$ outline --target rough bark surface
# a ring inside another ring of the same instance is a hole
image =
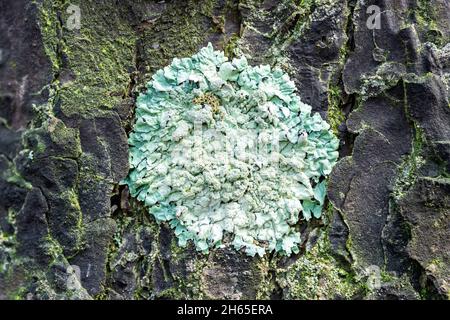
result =
[[[450,1],[446,0],[207,0],[203,1],[99,0],[2,0],[0,4],[0,299],[151,299],[164,298],[299,299],[369,298],[378,299],[448,299],[450,290],[450,111]],[[252,258],[230,249],[214,250],[207,255],[197,253],[193,247],[179,248],[172,230],[165,224],[158,225],[119,183],[128,173],[127,133],[131,128],[135,98],[155,71],[166,65],[175,57],[190,56],[209,42],[231,57],[238,50],[249,57],[252,64],[280,65],[294,79],[301,97],[330,122],[341,141],[341,158],[331,174],[328,190],[328,209],[322,221],[303,226],[302,251],[288,258],[277,255]],[[66,23],[72,13],[66,9],[72,4],[80,7],[82,28],[71,30]],[[379,29],[367,28],[371,4],[381,8]]]

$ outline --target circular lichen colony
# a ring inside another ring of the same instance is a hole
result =
[[[224,246],[228,241],[238,250],[243,248],[249,256],[276,250],[288,255],[299,250],[300,236],[298,229],[299,219],[320,218],[326,190],[325,179],[337,160],[339,141],[332,133],[328,124],[317,114],[311,115],[311,107],[301,102],[295,91],[295,84],[279,69],[272,70],[269,66],[249,66],[244,56],[228,62],[223,52],[215,51],[210,44],[192,57],[173,60],[172,64],[155,73],[147,86],[147,92],[138,96],[135,125],[129,139],[131,171],[123,183],[128,185],[132,196],[144,202],[158,222],[168,221],[175,232],[182,247],[192,239],[198,251],[207,252],[209,248]]]

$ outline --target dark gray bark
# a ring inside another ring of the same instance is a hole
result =
[[[450,2],[446,0],[425,1],[341,0],[272,1],[268,0],[148,1],[79,1],[71,3],[80,9],[80,29],[66,24],[74,15],[65,1],[5,0],[0,6],[0,298],[45,299],[262,298],[304,299],[363,298],[386,299],[448,298],[450,275],[450,119],[449,96],[450,64]],[[157,225],[140,203],[130,198],[126,189],[118,184],[128,173],[127,135],[133,120],[134,99],[154,72],[169,63],[172,58],[190,56],[209,42],[232,57],[235,48],[250,57],[251,64],[279,65],[295,80],[301,98],[329,121],[341,140],[341,158],[331,174],[328,191],[329,205],[324,220],[304,226],[302,252],[289,258],[273,255],[262,258],[252,258],[231,249],[214,250],[207,255],[197,253],[193,247],[179,248],[172,230],[166,225]],[[371,4],[380,7],[380,28],[370,29],[366,22],[374,17],[367,10]],[[379,286],[370,286],[371,272],[379,273]]]

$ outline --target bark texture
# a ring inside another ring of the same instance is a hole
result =
[[[3,0],[0,4],[0,299],[154,299],[159,298],[300,299],[368,298],[379,299],[448,299],[450,290],[450,90],[450,0],[207,0],[203,1],[97,0]],[[127,133],[131,128],[135,98],[155,71],[166,65],[175,57],[190,56],[209,42],[231,57],[237,50],[249,56],[251,64],[280,65],[294,80],[301,98],[328,120],[341,140],[340,160],[331,174],[328,191],[328,209],[322,221],[303,225],[301,253],[288,258],[276,255],[252,258],[231,249],[214,250],[207,255],[197,253],[193,247],[179,248],[172,230],[165,224],[158,225],[118,182],[128,174]],[[367,10],[373,4],[380,8],[380,28],[370,29],[367,24],[373,12]],[[80,28],[71,29],[67,23],[71,18],[70,4],[80,7]]]

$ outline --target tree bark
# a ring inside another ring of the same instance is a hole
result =
[[[450,251],[450,119],[449,96],[450,64],[450,2],[446,0],[416,0],[398,1],[376,0],[239,0],[171,1],[125,0],[121,1],[2,0],[0,8],[0,299],[156,299],[160,298],[269,299],[417,299],[449,299]],[[328,120],[340,140],[340,159],[329,179],[327,210],[322,220],[303,225],[301,253],[289,258],[274,254],[253,258],[232,249],[216,249],[206,255],[196,252],[192,245],[179,249],[174,233],[167,224],[157,224],[142,204],[130,197],[126,188],[118,184],[129,173],[127,134],[131,129],[135,99],[155,71],[169,64],[173,58],[190,56],[209,42],[229,55],[246,54],[251,64],[267,64],[283,68],[295,82],[301,99]]]

